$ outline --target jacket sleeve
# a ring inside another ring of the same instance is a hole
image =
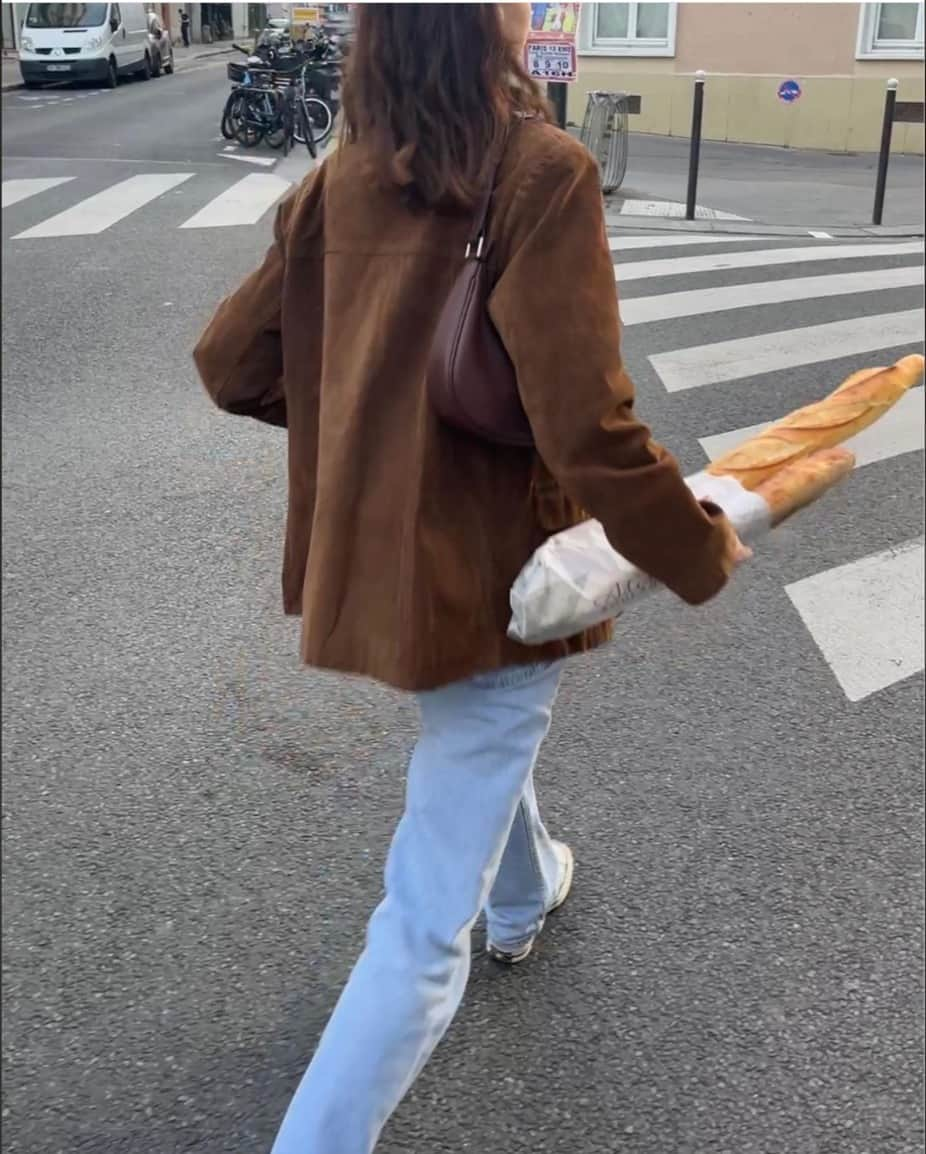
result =
[[[566,493],[602,524],[613,547],[639,568],[658,579],[691,605],[705,602],[725,585],[730,567],[725,555],[723,515],[715,506],[701,506],[686,486],[673,457],[655,441],[633,412],[634,390],[621,362],[619,314],[614,269],[607,238],[597,165],[590,154],[573,143],[551,137],[552,148],[532,180],[523,181],[506,215],[498,218],[501,272],[490,300],[490,313],[515,367],[519,387],[541,459]]]
[[[283,378],[283,361],[281,331],[282,290],[286,264],[286,230],[297,194],[291,194],[277,211],[273,241],[260,267],[248,277],[236,291],[222,301],[194,349],[194,360],[206,389],[218,407],[229,413],[251,417],[273,425],[285,427],[287,423]]]

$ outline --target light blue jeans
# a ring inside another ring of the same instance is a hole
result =
[[[470,930],[484,907],[491,941],[504,949],[516,947],[538,931],[561,880],[552,842],[540,819],[533,783],[533,767],[549,727],[561,671],[557,664],[509,669],[420,695],[422,730],[409,767],[405,810],[392,841],[385,870],[385,895],[369,922],[366,943],[287,1112],[271,1154],[370,1154],[383,1127],[449,1026],[462,998],[470,967]]]

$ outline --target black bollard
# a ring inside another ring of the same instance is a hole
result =
[[[695,74],[695,78],[690,145],[689,167],[686,209],[686,219],[695,220],[698,172],[700,152],[705,73],[699,70]]]
[[[874,206],[872,220],[873,224],[878,225],[882,223],[887,174],[889,160],[897,92],[898,81],[892,78],[888,80],[885,100],[880,151],[877,174]]]
[[[547,97],[553,107],[556,118],[556,122],[560,128],[565,130],[567,122],[567,84],[559,82],[549,82],[547,86]]]

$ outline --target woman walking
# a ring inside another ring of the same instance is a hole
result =
[[[470,967],[470,927],[484,908],[491,956],[509,965],[527,958],[548,913],[565,899],[572,881],[573,855],[542,824],[531,775],[548,727],[564,659],[605,642],[606,628],[533,649],[506,639],[509,587],[530,554],[552,533],[594,515],[619,551],[692,605],[716,595],[746,552],[719,510],[697,504],[670,458],[633,413],[633,386],[622,368],[617,305],[596,164],[581,146],[547,122],[545,101],[520,65],[531,14],[530,4],[360,5],[345,97],[346,143],[279,208],[273,244],[262,266],[219,309],[195,351],[202,378],[220,408],[288,428],[289,498],[283,576],[284,609],[302,616],[302,658],[317,667],[371,677],[418,695],[423,728],[408,771],[406,808],[388,852],[384,898],[370,920],[367,941],[279,1131],[273,1154],[370,1154],[385,1123],[443,1035],[460,1003]],[[427,367],[438,321],[462,265],[476,206],[492,187],[486,254],[492,286],[488,312],[514,367],[534,446],[507,449],[442,423],[428,395]]]

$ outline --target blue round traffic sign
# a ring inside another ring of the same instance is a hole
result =
[[[800,98],[802,91],[800,84],[797,81],[789,79],[782,82],[779,87],[777,92],[778,98],[787,103],[791,103]]]

